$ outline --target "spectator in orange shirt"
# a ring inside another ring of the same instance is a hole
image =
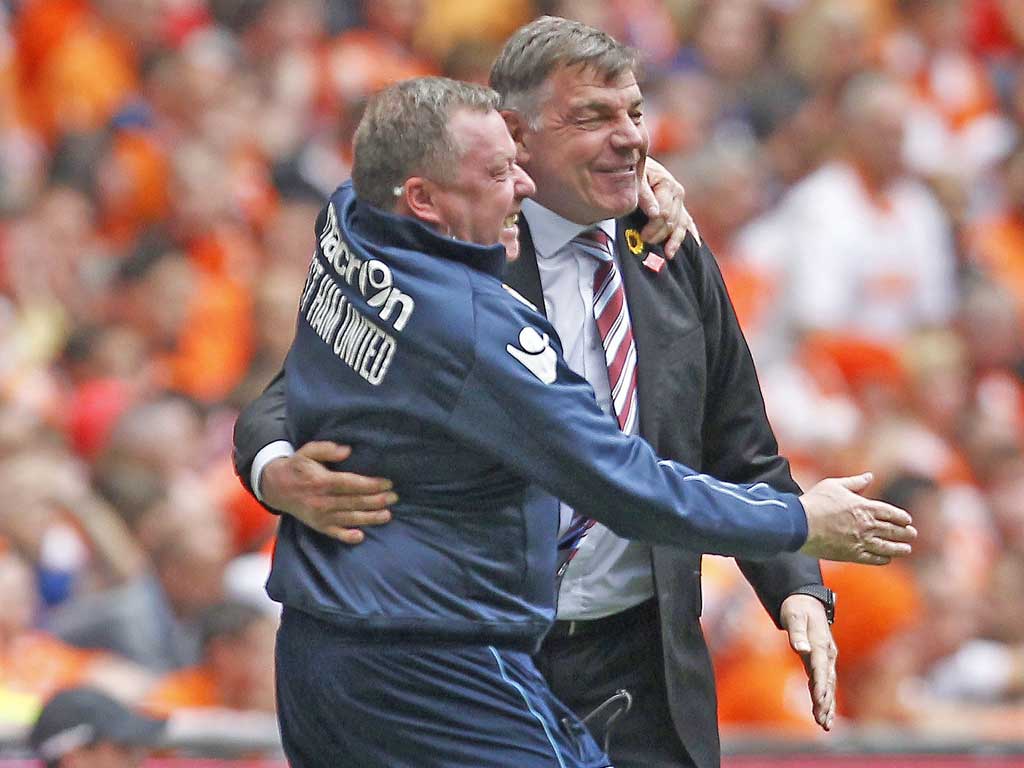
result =
[[[250,297],[244,289],[229,277],[199,269],[183,254],[167,243],[155,242],[142,247],[120,266],[120,285],[125,291],[128,320],[146,336],[152,353],[161,364],[167,388],[190,396],[202,402],[212,402],[223,398],[239,383],[250,361],[251,349]]]
[[[1024,147],[1020,147],[1006,162],[1001,173],[1005,202],[1001,211],[978,222],[968,232],[971,256],[976,266],[999,283],[1013,295],[1019,307],[1024,308]]]
[[[201,622],[202,656],[200,664],[167,674],[147,697],[147,707],[153,711],[168,715],[178,709],[212,708],[251,711],[274,712],[274,641],[277,624],[276,617],[246,603],[235,601],[224,601],[207,610]]]

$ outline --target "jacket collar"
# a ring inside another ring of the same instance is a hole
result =
[[[334,198],[338,207],[338,213],[342,228],[358,238],[361,246],[369,250],[384,248],[397,248],[461,263],[499,278],[503,273],[506,259],[505,250],[501,244],[490,246],[480,246],[443,235],[416,219],[384,211],[356,199],[351,182],[346,182],[338,191]]]

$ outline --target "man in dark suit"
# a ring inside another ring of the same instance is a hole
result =
[[[685,240],[680,254],[669,262],[661,250],[642,239],[643,215],[635,211],[648,143],[642,101],[628,50],[594,28],[560,19],[540,18],[513,35],[492,70],[492,83],[503,99],[503,112],[519,152],[519,163],[537,182],[534,204],[525,204],[520,218],[520,258],[510,266],[506,283],[545,310],[562,339],[568,363],[593,385],[599,401],[623,426],[644,436],[664,456],[731,482],[766,482],[780,490],[799,492],[770,430],[753,364],[713,257],[692,235]],[[610,754],[616,766],[717,766],[720,762],[713,674],[700,626],[700,555],[623,540],[563,508],[563,529],[586,531],[562,573],[558,620],[536,660],[556,695],[585,717],[622,687],[634,700],[633,710],[616,721]],[[329,472],[315,461],[342,461],[349,450],[328,444],[307,445],[291,456],[282,439],[280,391],[274,387],[244,413],[236,430],[236,467],[264,501],[339,539],[357,543],[359,534],[345,528],[387,520],[380,510],[395,501],[385,481]],[[835,647],[830,634],[831,594],[823,587],[817,562],[797,554],[740,565],[776,624],[789,633],[790,643],[804,658],[812,688],[813,715],[823,728],[830,727],[834,710]],[[636,357],[636,389],[628,397],[639,409],[638,424],[627,427],[619,408],[622,390],[610,383],[611,361],[596,317],[595,261],[578,249],[584,232],[602,231],[614,237],[614,257],[624,288]],[[604,716],[587,721],[600,738]],[[347,516],[337,513],[346,507],[371,511]]]

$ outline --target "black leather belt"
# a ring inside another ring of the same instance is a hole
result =
[[[657,616],[657,601],[653,598],[635,606],[609,616],[591,620],[555,621],[545,640],[554,639],[562,639],[613,633],[624,629],[646,619]]]

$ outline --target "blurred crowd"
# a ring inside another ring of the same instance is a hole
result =
[[[275,521],[244,493],[231,471],[230,440],[234,416],[275,374],[289,345],[321,200],[349,174],[352,134],[367,94],[399,78],[436,73],[482,82],[505,36],[540,12],[576,18],[606,30],[641,52],[652,150],[687,186],[687,205],[720,264],[756,359],[772,423],[801,483],[872,469],[872,492],[911,510],[920,533],[912,559],[881,569],[842,565],[825,568],[825,581],[837,591],[841,723],[989,739],[1019,738],[1024,717],[1024,103],[1024,4],[1016,0],[102,0],[6,0],[0,3],[0,724],[25,725],[54,689],[89,682],[154,711],[272,712],[274,607],[262,592]],[[723,728],[784,730],[798,738],[815,735],[801,664],[729,562],[706,558],[703,621],[716,660]]]

